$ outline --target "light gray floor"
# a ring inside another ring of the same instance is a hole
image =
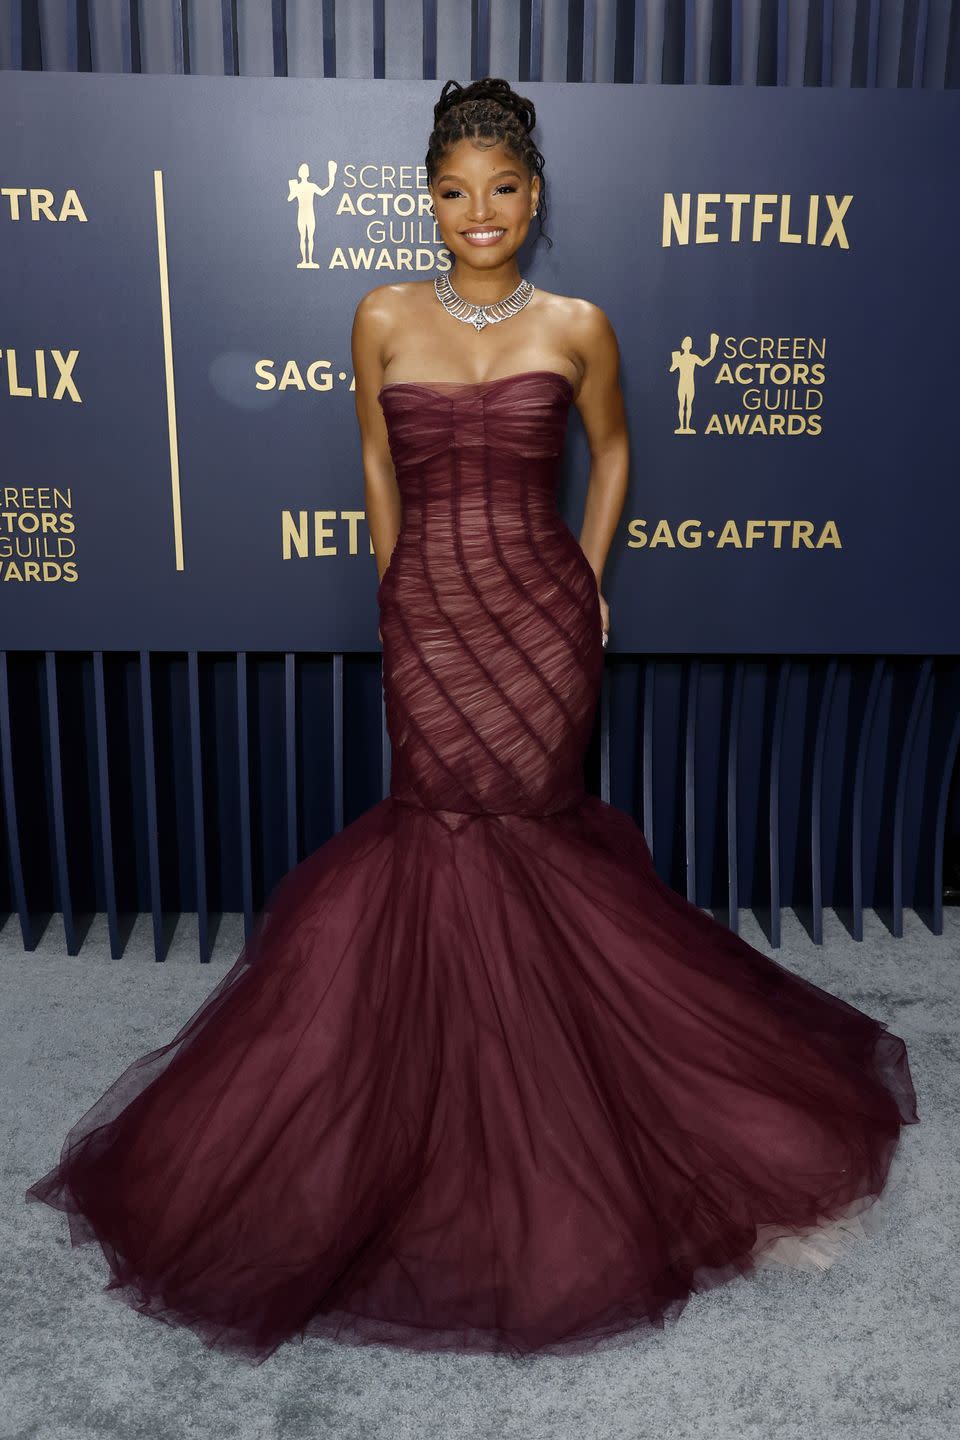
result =
[[[24,954],[14,921],[0,930],[0,1147],[0,1355],[0,1435],[21,1440],[154,1440],[315,1440],[407,1440],[687,1440],[830,1440],[838,1436],[880,1440],[943,1440],[960,1435],[956,1366],[960,1363],[960,1155],[960,912],[947,910],[944,936],[936,937],[909,911],[904,939],[893,939],[875,914],[867,913],[864,942],[852,942],[834,913],[826,914],[826,945],[814,946],[790,911],[784,917],[784,946],[772,952],[750,914],[742,913],[743,934],[750,943],[887,1023],[908,1044],[922,1122],[905,1130],[885,1199],[883,1230],[822,1275],[771,1268],[692,1298],[676,1325],[643,1337],[629,1349],[570,1359],[418,1355],[381,1348],[340,1348],[325,1340],[285,1346],[258,1369],[208,1351],[194,1335],[144,1318],[104,1293],[105,1263],[96,1246],[69,1248],[65,1216],[22,1201],[23,1190],[55,1162],[64,1133],[130,1061],[171,1037],[231,964],[242,940],[238,917],[227,918],[212,965],[198,966],[189,919],[183,921],[166,965],[153,962],[147,918],[138,921],[135,946],[121,962],[108,959],[103,917],[98,917],[80,957],[67,957],[57,916],[37,951]]]

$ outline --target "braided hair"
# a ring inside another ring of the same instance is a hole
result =
[[[462,87],[455,79],[447,81],[434,108],[434,127],[429,138],[425,162],[428,181],[432,181],[439,172],[444,155],[454,145],[464,139],[479,142],[488,141],[488,147],[502,143],[526,168],[529,174],[541,178],[537,214],[540,235],[552,246],[552,241],[545,231],[546,205],[543,156],[529,135],[536,123],[536,111],[533,102],[517,94],[505,79],[488,76]]]

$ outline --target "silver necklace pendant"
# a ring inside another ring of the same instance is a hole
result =
[[[495,324],[518,313],[529,301],[536,287],[526,279],[522,279],[510,295],[488,305],[481,305],[466,300],[455,291],[447,275],[435,275],[434,286],[437,297],[446,310],[457,319],[473,325],[478,333],[488,324]]]

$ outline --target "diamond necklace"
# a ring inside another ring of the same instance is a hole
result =
[[[479,333],[487,324],[495,324],[518,313],[529,301],[536,287],[526,279],[522,279],[514,291],[507,297],[487,305],[479,305],[464,298],[455,291],[447,275],[435,275],[434,284],[435,292],[440,302],[451,315],[465,323],[473,324]]]

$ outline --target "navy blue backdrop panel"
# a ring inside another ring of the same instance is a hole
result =
[[[366,520],[349,343],[354,304],[374,284],[429,279],[450,261],[428,214],[423,161],[437,82],[5,73],[0,93],[2,528],[0,532],[0,644],[7,649],[376,650],[376,569]],[[546,161],[552,251],[529,240],[520,268],[544,289],[586,297],[607,311],[620,338],[632,451],[630,490],[604,578],[614,651],[653,653],[954,653],[958,643],[954,583],[960,492],[953,482],[960,304],[956,279],[960,97],[956,92],[531,84]],[[560,505],[578,535],[589,470],[587,436],[573,411]],[[450,340],[480,352],[492,335],[465,330]],[[437,354],[437,378],[451,378],[448,355]]]

